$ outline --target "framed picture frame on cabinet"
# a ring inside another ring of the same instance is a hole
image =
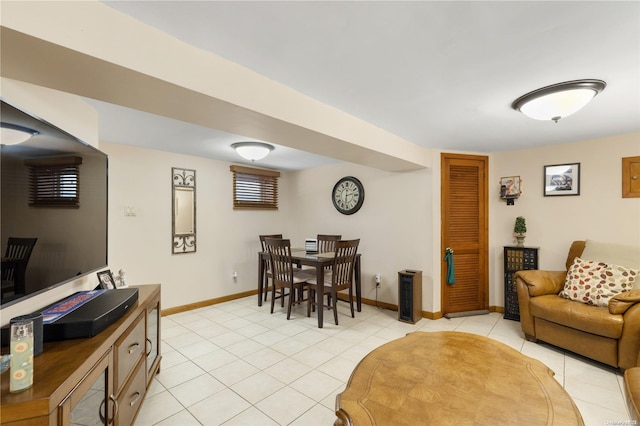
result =
[[[100,288],[102,289],[111,290],[116,288],[114,279],[110,270],[107,270],[103,271],[97,272],[98,280],[99,278]]]

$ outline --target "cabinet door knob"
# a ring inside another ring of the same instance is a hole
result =
[[[135,352],[140,346],[140,344],[138,343],[134,343],[129,346],[129,354],[131,354]]]
[[[113,404],[113,412],[111,417],[108,422],[108,424],[113,424],[115,419],[117,415],[119,410],[118,403],[114,395],[112,393],[110,396],[109,394],[109,398],[112,402]]]
[[[140,398],[141,396],[141,392],[137,391],[133,394],[133,396],[129,404],[132,408]]]

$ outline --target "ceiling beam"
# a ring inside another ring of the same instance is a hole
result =
[[[163,116],[235,134],[267,141],[316,154],[390,171],[407,171],[430,167],[431,151],[410,142],[350,115],[301,94],[289,88],[203,50],[197,49],[97,2],[36,2],[16,2],[4,3],[0,31],[0,72],[2,76]]]

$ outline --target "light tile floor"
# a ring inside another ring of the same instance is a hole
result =
[[[614,370],[545,344],[525,342],[518,322],[503,319],[499,313],[452,319],[420,320],[415,326],[397,321],[397,312],[364,305],[354,319],[349,316],[347,303],[339,303],[339,326],[334,325],[331,313],[325,315],[324,328],[318,329],[316,317],[306,318],[306,306],[295,307],[290,320],[286,321],[286,310],[278,308],[271,316],[269,302],[258,308],[255,295],[221,304],[164,317],[161,321],[163,359],[160,372],[154,379],[136,421],[136,426],[241,425],[273,425],[328,426],[334,424],[335,395],[342,392],[353,369],[364,356],[376,347],[414,331],[432,331],[451,330],[468,332],[490,337],[544,363],[556,373],[555,377],[573,398],[587,426],[622,424],[632,424],[625,404],[622,376]]]

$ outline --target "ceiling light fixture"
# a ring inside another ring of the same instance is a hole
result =
[[[5,145],[13,145],[18,144],[23,142],[40,133],[38,131],[22,126],[4,122],[0,122],[0,144]]]
[[[601,80],[590,79],[569,81],[548,86],[535,90],[524,95],[514,101],[512,107],[529,117],[538,120],[552,120],[556,122],[561,119],[573,114],[582,108],[592,99],[606,87],[606,83]]]
[[[232,148],[242,157],[253,162],[264,158],[275,148],[271,145],[266,143],[260,142],[239,142],[231,145]]]

